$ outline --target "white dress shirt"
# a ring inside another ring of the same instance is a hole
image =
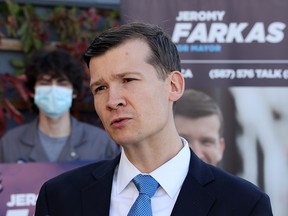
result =
[[[176,156],[149,174],[157,181],[160,185],[155,194],[151,199],[152,210],[153,216],[166,216],[171,214],[182,185],[188,172],[190,159],[190,152],[188,142],[182,138],[183,147]],[[137,197],[139,193],[132,180],[135,176],[141,173],[127,158],[124,151],[122,151],[120,162],[114,173],[111,196],[110,215],[113,216],[126,216]]]

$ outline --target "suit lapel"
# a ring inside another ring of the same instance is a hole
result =
[[[213,174],[208,165],[204,163],[191,151],[189,170],[181,189],[174,207],[171,216],[179,216],[177,215],[186,216],[194,215],[201,216],[207,216],[210,209],[215,201],[214,197],[210,195],[209,191],[206,186],[215,180]],[[82,195],[83,215],[90,215],[105,216],[109,215],[111,194],[114,171],[120,160],[120,154],[117,158],[109,162],[103,164],[93,171],[92,175],[93,181],[86,187],[82,191]]]
[[[120,158],[120,154],[118,157],[110,162],[104,163],[101,166],[94,170],[92,174],[95,179],[94,181],[82,190],[83,215],[90,215],[105,216],[109,215],[112,184],[114,172],[115,168],[119,162]]]
[[[206,187],[205,186],[213,181],[214,181],[214,175],[210,170],[208,165],[204,163],[191,151],[191,155],[189,169],[188,173],[185,179],[172,212],[171,216],[176,216],[180,215],[182,216],[189,215],[206,216],[215,201],[214,197],[210,195]]]
[[[25,145],[20,147],[20,148],[27,148],[28,145],[30,149],[31,148],[28,158],[23,158],[25,162],[38,161],[48,161],[48,158],[43,147],[42,147],[40,139],[38,133],[38,125],[39,121],[38,118],[37,118],[27,125],[26,130],[25,130],[21,139],[21,144]]]

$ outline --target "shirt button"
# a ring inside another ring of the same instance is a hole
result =
[[[74,152],[71,152],[70,155],[72,158],[76,158],[77,156],[78,155]]]

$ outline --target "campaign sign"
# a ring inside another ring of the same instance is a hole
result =
[[[83,162],[78,161],[76,162],[46,163],[26,163],[4,164],[0,164],[0,216],[34,216],[36,202],[40,188],[45,181],[67,171],[92,162],[82,161]]]

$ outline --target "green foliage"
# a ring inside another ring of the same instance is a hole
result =
[[[14,75],[4,75],[0,73],[0,138],[5,128],[5,117],[13,118],[16,122],[21,122],[21,116],[10,102],[3,96],[7,89],[3,87],[7,85],[12,85],[16,90],[24,101],[27,101],[28,96],[23,87],[23,73],[25,64],[32,52],[43,48],[50,49],[63,49],[68,51],[73,55],[80,58],[94,37],[100,32],[108,28],[119,25],[119,14],[117,10],[100,10],[96,8],[92,8],[82,9],[74,7],[58,6],[51,8],[44,8],[48,15],[44,15],[41,10],[39,11],[37,7],[30,4],[22,4],[13,2],[13,0],[6,0],[0,3],[0,43],[2,38],[7,38],[20,40],[23,46],[23,58],[19,59],[11,59],[10,63],[15,71],[6,73]]]
[[[22,42],[24,56],[22,66],[25,66],[25,61],[33,51],[48,47],[51,42],[51,38],[55,37],[57,42],[54,48],[65,49],[69,51],[77,57],[80,57],[97,33],[114,26],[119,25],[119,12],[116,10],[101,10],[94,8],[81,9],[74,7],[56,6],[52,8],[46,8],[48,11],[48,16],[46,16],[34,6],[30,4],[22,4],[16,3],[11,0],[6,0],[0,3],[0,19],[0,30],[4,29],[7,31],[0,32],[0,38],[8,38],[17,39]],[[20,59],[11,61],[12,65],[15,69],[14,73],[18,74],[22,72],[19,66],[14,67],[16,61],[21,61]]]
[[[2,37],[12,38],[21,40],[23,47],[23,51],[25,54],[29,54],[35,50],[41,49],[51,43],[51,38],[55,37],[56,33],[56,39],[59,43],[61,48],[66,48],[71,51],[72,48],[71,43],[76,44],[74,52],[78,49],[77,45],[82,44],[88,45],[95,36],[98,33],[108,28],[119,25],[119,12],[116,10],[101,10],[94,8],[81,9],[76,7],[56,6],[52,8],[45,8],[48,14],[46,17],[45,15],[34,6],[30,4],[25,4],[15,3],[11,0],[5,0],[5,2],[0,3],[0,17],[2,17],[0,24],[0,30],[4,28],[7,32],[2,32]]]

